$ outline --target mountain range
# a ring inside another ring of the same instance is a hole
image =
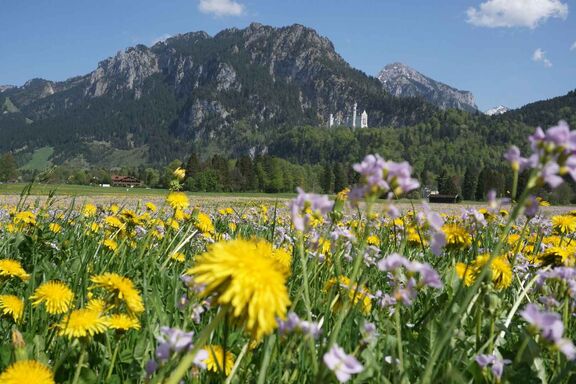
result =
[[[462,91],[428,77],[402,63],[393,63],[385,66],[378,75],[378,78],[382,83],[387,92],[394,96],[401,97],[422,97],[427,101],[444,109],[458,109],[470,112],[476,112],[478,108],[475,103],[474,97],[472,93],[468,91]]]
[[[286,134],[294,136],[293,127],[309,126],[325,131],[330,114],[350,117],[354,103],[369,113],[369,126],[397,129],[441,124],[442,130],[432,127],[434,134],[445,135],[455,122],[469,117],[455,117],[453,108],[479,116],[472,94],[435,81],[400,63],[387,65],[377,79],[351,67],[336,51],[332,43],[312,29],[297,24],[279,28],[254,23],[243,29],[226,29],[213,36],[200,32],[181,34],[151,46],[137,45],[104,60],[90,73],[59,82],[33,78],[20,87],[0,86],[0,153],[9,151],[17,155],[21,163],[42,148],[53,164],[67,163],[82,166],[162,165],[196,151],[203,159],[218,154],[229,156],[253,155],[269,153],[299,159],[302,147],[286,154]],[[515,135],[511,132],[499,136],[502,143]],[[513,117],[523,124],[527,116],[517,113]],[[475,117],[474,124],[494,124]],[[567,98],[553,104],[565,107]]]

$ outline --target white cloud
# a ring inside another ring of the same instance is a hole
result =
[[[154,45],[160,42],[163,42],[173,36],[170,34],[164,34],[156,38],[151,41],[151,45]]]
[[[576,41],[571,45],[570,50],[573,51],[571,50],[576,50]]]
[[[245,6],[243,4],[239,3],[234,0],[200,0],[198,7],[199,11],[203,13],[210,14],[217,16],[239,16],[243,14],[245,10]]]
[[[547,59],[545,51],[543,51],[540,47],[533,52],[532,59],[535,62],[542,62],[546,68],[548,68],[552,67],[552,62],[548,59]]]
[[[566,19],[568,12],[568,5],[560,0],[487,0],[479,5],[478,9],[472,6],[467,10],[468,22],[477,26],[493,28],[500,27],[528,27],[533,29],[550,18],[557,18]]]

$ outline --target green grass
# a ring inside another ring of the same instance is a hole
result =
[[[51,147],[41,147],[43,148],[36,149],[32,155],[32,158],[25,165],[20,168],[23,170],[41,170],[45,169],[53,163],[49,159],[52,155],[54,153],[54,149]]]
[[[43,196],[48,195],[54,191],[56,195],[63,196],[89,196],[142,197],[150,196],[155,197],[165,196],[169,191],[164,189],[130,188],[112,187],[106,188],[95,186],[88,186],[65,184],[34,184],[30,192],[31,195]],[[264,193],[214,192],[187,192],[190,196],[209,197],[252,197],[256,198],[260,197],[279,198],[291,198],[296,195],[290,193],[268,194]],[[11,184],[0,184],[0,195],[18,195],[25,189],[28,184],[22,183],[13,183]]]

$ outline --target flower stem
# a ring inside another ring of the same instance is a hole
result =
[[[113,372],[120,344],[120,340],[117,340],[117,342],[114,350],[113,353],[110,366],[106,377],[106,382],[108,382]]]
[[[86,347],[84,343],[82,343],[81,346],[81,351],[79,359],[77,365],[72,383],[73,384],[77,384],[80,377],[81,370],[83,366],[86,353]]]

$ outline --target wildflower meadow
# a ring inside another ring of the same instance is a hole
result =
[[[534,192],[543,187],[554,189],[569,178],[576,179],[576,132],[562,122],[544,131],[539,127],[529,139],[531,152],[524,156],[516,146],[503,155],[515,174],[509,198],[489,197],[487,204],[452,215],[436,212],[424,202],[421,209],[400,211],[394,201],[419,187],[408,163],[387,161],[378,155],[369,155],[353,167],[361,181],[331,198],[302,191],[291,202],[249,207],[208,208],[193,205],[180,186],[185,172],[178,168],[163,204],[148,203],[95,205],[89,201],[75,202],[68,207],[59,207],[52,198],[35,204],[24,196],[18,205],[0,207],[0,384],[31,383],[345,383],[576,383],[575,313],[576,283],[576,210],[548,217],[539,212],[543,202]],[[526,188],[517,191],[519,174],[526,175]]]

